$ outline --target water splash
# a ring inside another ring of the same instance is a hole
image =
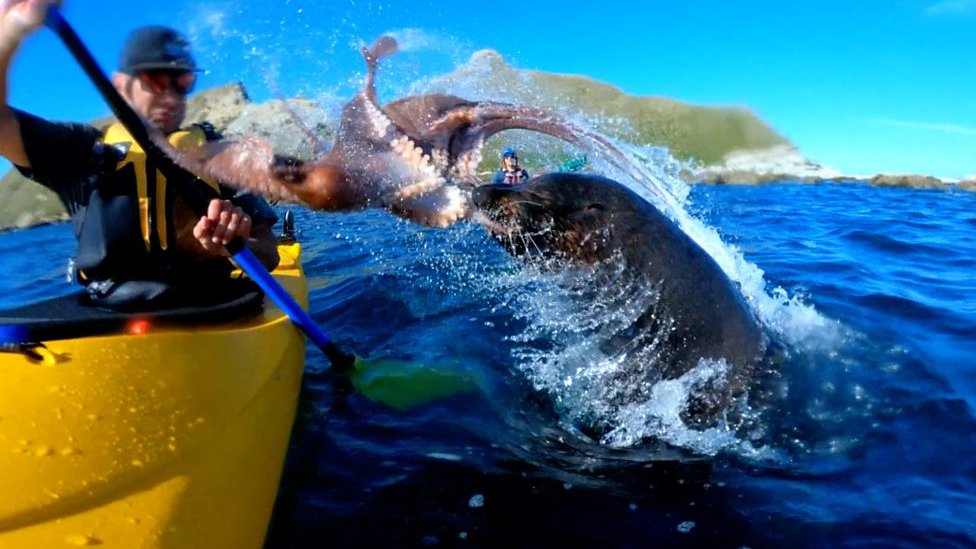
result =
[[[587,280],[582,272],[564,273],[562,279],[532,271],[530,283],[524,283],[519,292],[506,287],[506,295],[517,295],[509,303],[516,317],[526,322],[524,330],[510,338],[516,345],[513,355],[520,369],[538,391],[548,394],[567,422],[602,429],[601,443],[615,447],[630,447],[652,437],[711,456],[725,448],[754,457],[767,451],[737,437],[734,425],[724,424],[704,430],[688,428],[680,415],[695,387],[707,380],[721,380],[726,372],[721,363],[703,363],[679,379],[653,382],[654,376],[641,375],[655,369],[657,339],[651,336],[606,356],[601,344],[624,330],[655,303],[653,292],[627,287],[611,295],[605,293],[614,286]],[[761,323],[787,345],[798,347],[816,345],[826,348],[837,345],[844,338],[841,327],[783,288],[768,289],[762,269],[747,260],[740,249],[724,241],[718,232],[690,212],[690,187],[678,176],[685,165],[673,158],[665,148],[633,144],[609,137],[592,128],[602,125],[627,125],[623,120],[606,120],[578,112],[560,112],[562,117],[577,127],[590,147],[590,170],[623,182],[678,224],[680,228],[712,256],[727,275],[737,284]],[[522,75],[513,80],[519,84],[488,88],[477,60],[465,68],[468,78],[434,81],[436,91],[475,98],[533,104],[532,92],[540,103],[545,95]],[[553,149],[550,139],[526,132],[517,133],[519,147],[540,154]],[[739,411],[743,417],[757,414],[747,407]],[[484,53],[482,65],[498,62]],[[596,295],[586,289],[598,288]]]
[[[355,20],[356,6],[352,3],[331,3],[327,7],[303,1],[289,1],[279,8],[265,12],[241,3],[207,2],[190,5],[180,19],[188,22],[186,31],[194,47],[194,53],[206,79],[214,83],[243,82],[253,100],[262,101],[275,96],[277,90],[287,97],[305,96],[330,103],[338,109],[341,99],[350,97],[360,85],[361,78],[349,77],[350,68],[360,69],[358,50],[362,43]]]

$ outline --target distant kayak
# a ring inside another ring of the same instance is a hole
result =
[[[241,548],[262,546],[273,507],[295,413],[305,359],[305,340],[286,315],[268,299],[257,293],[216,309],[143,316],[96,314],[89,324],[73,319],[28,322],[22,327],[12,318],[3,318],[5,334],[40,334],[53,339],[18,343],[7,340],[0,356],[0,487],[0,547],[23,548],[72,546]],[[281,263],[272,275],[303,307],[307,307],[306,281],[300,265],[301,245],[280,244]],[[83,336],[70,339],[72,329]]]
[[[557,171],[562,172],[569,172],[574,173],[579,171],[588,164],[586,155],[583,155],[572,158],[560,165]]]

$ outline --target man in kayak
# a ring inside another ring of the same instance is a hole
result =
[[[510,184],[519,184],[528,181],[529,175],[527,171],[519,167],[518,158],[515,149],[511,147],[506,147],[502,152],[501,156],[502,160],[502,166],[495,174],[492,183],[495,184],[503,183]]]
[[[240,237],[269,270],[278,263],[276,240],[271,230],[278,217],[263,199],[252,195],[234,195],[233,191],[219,184],[192,179],[186,182],[167,181],[122,125],[116,123],[103,130],[84,124],[54,123],[8,106],[7,79],[12,59],[22,40],[42,25],[47,7],[58,0],[1,0],[0,5],[0,154],[12,162],[22,174],[56,191],[72,218],[79,249],[75,262],[78,280],[85,285],[93,304],[123,310],[142,310],[217,302],[235,294],[229,288],[241,285],[228,279],[232,268],[224,245]],[[182,128],[188,94],[192,91],[198,69],[184,36],[167,27],[153,26],[137,29],[129,35],[120,56],[118,70],[112,74],[113,85],[145,122],[177,148],[191,148],[220,137],[208,123]],[[183,185],[197,185],[211,197],[206,215],[194,214],[180,192]]]

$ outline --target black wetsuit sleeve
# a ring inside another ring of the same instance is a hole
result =
[[[22,140],[31,167],[17,166],[18,171],[23,175],[49,188],[58,194],[68,211],[72,213],[86,201],[85,185],[90,177],[102,169],[97,145],[101,140],[101,132],[90,125],[67,123],[54,123],[21,111],[13,110],[19,121]]]

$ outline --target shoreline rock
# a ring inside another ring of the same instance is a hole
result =
[[[955,189],[976,192],[976,178],[969,178],[956,182],[944,180],[930,175],[916,174],[880,173],[869,176],[844,174],[838,170],[815,162],[807,158],[793,145],[782,145],[758,151],[736,151],[727,155],[722,163],[683,171],[681,176],[686,182],[695,184],[732,185],[757,185],[771,183],[793,182],[810,184],[829,183],[861,183],[878,187],[906,188],[920,190],[946,190]]]
[[[873,177],[869,180],[869,184],[874,186],[895,187],[925,190],[944,190],[948,188],[949,184],[937,178],[931,176],[904,174],[880,174]]]
[[[844,176],[838,170],[815,162],[807,158],[793,145],[780,145],[760,150],[739,150],[728,153],[718,165],[705,166],[695,173],[696,182],[734,184],[755,184],[777,180],[790,179],[810,182],[830,180]]]

